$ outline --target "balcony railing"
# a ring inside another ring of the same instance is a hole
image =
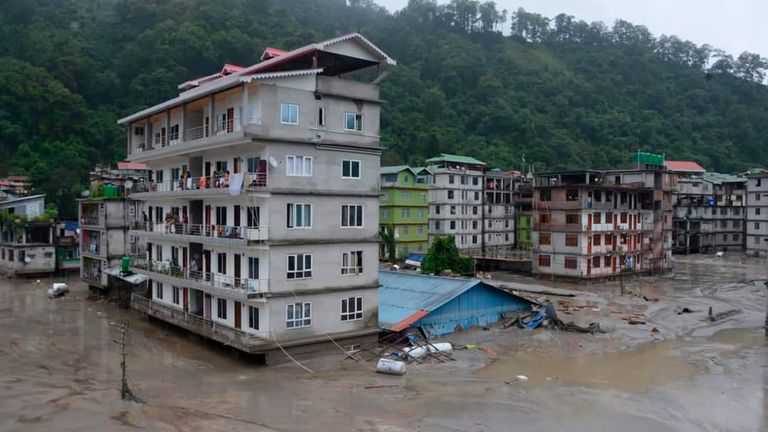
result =
[[[100,253],[100,244],[98,243],[85,243],[81,244],[81,251],[97,255],[101,254]]]
[[[171,180],[160,182],[152,182],[148,181],[136,183],[129,189],[128,193],[163,192],[171,192],[197,190],[206,190],[229,189],[232,176],[213,176],[191,177],[185,179]],[[243,188],[247,190],[253,190],[266,188],[268,184],[268,173],[262,172],[260,173],[249,173],[245,174]]]
[[[142,257],[134,258],[132,264],[135,268],[176,278],[186,280],[213,287],[247,294],[264,293],[268,291],[268,280],[262,279],[240,278],[228,275],[217,273],[206,272],[182,267],[168,261],[162,261],[148,260]]]
[[[170,234],[194,236],[210,238],[235,239],[254,241],[266,240],[268,231],[267,227],[262,225],[258,226],[239,226],[217,225],[189,224],[185,224],[173,222],[163,223],[145,222],[135,222],[131,225],[131,229],[138,231],[158,233],[159,234]]]
[[[80,221],[81,225],[100,225],[100,219],[98,213],[96,214],[83,216]]]

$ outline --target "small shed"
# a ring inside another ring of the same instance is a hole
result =
[[[452,333],[470,327],[488,325],[497,321],[506,313],[531,311],[533,302],[486,283],[479,279],[473,279],[433,276],[381,270],[379,276],[380,285],[379,294],[379,326],[384,329],[395,331],[421,327],[428,336],[434,337]]]

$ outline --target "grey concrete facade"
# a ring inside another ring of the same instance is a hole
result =
[[[747,205],[746,222],[746,250],[748,255],[764,257],[768,256],[768,173],[764,172],[748,175],[747,188],[747,196],[746,201]]]
[[[380,104],[378,84],[354,81],[326,72],[332,68],[374,66],[385,60],[357,37],[325,44],[335,47],[325,73],[320,59],[317,69],[240,76],[240,82],[221,89],[230,76],[182,93],[181,98],[199,94],[199,98],[167,106],[160,112],[127,117],[129,160],[147,162],[153,178],[129,195],[143,201],[147,217],[137,218],[129,234],[147,240],[146,254],[141,255],[136,271],[150,276],[151,301],[255,337],[296,345],[328,334],[346,338],[369,334],[377,328],[378,251],[379,121]],[[240,191],[230,191],[229,180],[242,173],[246,179]],[[173,143],[167,130],[184,130]],[[218,89],[205,94],[206,86]]]

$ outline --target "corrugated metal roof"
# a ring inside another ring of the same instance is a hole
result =
[[[436,157],[430,158],[425,161],[429,164],[433,164],[437,162],[448,162],[461,163],[472,164],[485,165],[485,163],[475,158],[467,156],[446,154],[441,152],[441,155]]]
[[[747,181],[745,177],[728,174],[717,173],[713,172],[708,172],[703,174],[703,179],[710,182],[718,184],[727,183],[743,183]]]
[[[396,166],[384,166],[380,167],[380,174],[396,174],[405,170],[411,170],[413,173],[413,169],[406,165],[400,165]]]
[[[678,172],[691,172],[704,173],[706,170],[700,165],[694,161],[684,161],[666,160],[664,163],[668,170]]]
[[[496,289],[499,289],[478,279],[474,279],[432,276],[401,272],[386,271],[382,270],[379,274],[380,287],[379,292],[379,326],[398,331],[419,320],[475,286],[481,285]],[[529,301],[502,290],[499,291],[525,302],[530,303]]]

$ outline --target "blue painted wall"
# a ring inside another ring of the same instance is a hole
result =
[[[500,319],[502,313],[522,311],[527,311],[531,309],[531,304],[520,298],[483,284],[479,284],[435,310],[425,317],[413,324],[411,328],[423,327],[428,336],[435,337],[451,333],[474,326],[482,326],[492,324]]]

